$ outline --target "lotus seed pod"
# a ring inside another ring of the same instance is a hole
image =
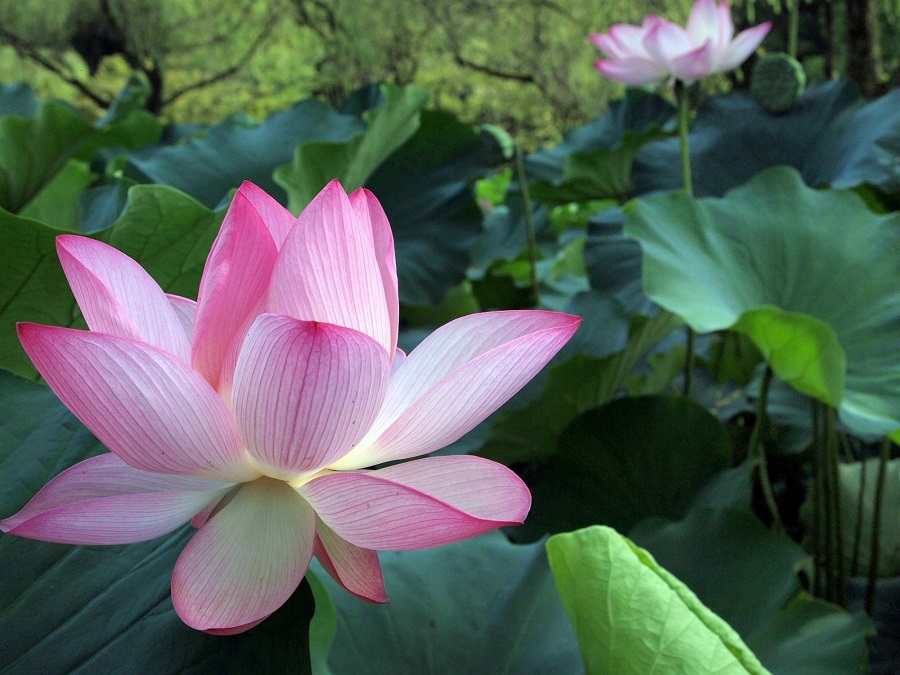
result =
[[[752,75],[751,91],[761,105],[770,112],[777,114],[787,111],[799,98],[803,92],[807,80],[802,66],[795,58],[783,53],[773,53],[759,59],[753,68]]]

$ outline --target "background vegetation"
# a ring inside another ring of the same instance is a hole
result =
[[[688,0],[399,0],[389,3],[361,0],[54,0],[51,12],[44,0],[0,0],[0,82],[29,81],[41,97],[60,97],[99,117],[133,70],[143,71],[154,91],[146,106],[170,122],[209,122],[233,114],[245,114],[257,120],[313,94],[337,105],[359,86],[373,82],[418,83],[430,91],[433,106],[449,110],[468,122],[501,124],[528,148],[558,140],[565,129],[597,116],[623,88],[599,77],[591,65],[598,55],[585,34],[604,31],[616,22],[637,22],[649,12],[683,22],[692,3]],[[870,96],[897,80],[900,0],[802,0],[800,55],[813,79],[848,72]],[[771,50],[784,41],[787,25],[784,0],[734,0],[738,26],[773,18],[776,26],[766,44]],[[724,79],[712,86],[730,86]]]

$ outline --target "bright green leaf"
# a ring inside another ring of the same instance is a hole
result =
[[[801,392],[837,407],[842,399],[847,361],[846,356],[833,331],[827,323],[803,313],[784,311],[775,306],[765,305],[744,312],[731,328],[751,338],[780,378]]]
[[[575,628],[588,674],[647,675],[658,673],[762,674],[768,672],[728,624],[703,605],[687,587],[655,562],[652,556],[608,527],[593,526],[588,528],[551,537],[546,545],[551,568],[568,615]]]

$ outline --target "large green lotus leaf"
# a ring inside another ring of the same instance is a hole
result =
[[[628,207],[625,233],[639,242],[644,254],[644,284],[647,295],[660,305],[684,318],[693,329],[702,333],[729,328],[745,331],[771,360],[775,372],[803,392],[839,406],[841,419],[857,433],[882,435],[900,429],[900,362],[897,358],[900,321],[900,214],[875,215],[854,192],[838,190],[817,191],[806,187],[798,173],[786,167],[769,170],[721,199],[693,200],[682,193],[636,200]],[[841,351],[847,360],[841,389]]]
[[[560,435],[569,423],[582,413],[612,400],[624,385],[635,367],[656,344],[681,324],[680,320],[667,312],[661,312],[653,318],[637,317],[633,320],[627,344],[622,350],[603,358],[580,353],[549,368],[543,392],[518,409],[501,412],[491,427],[488,438],[478,454],[509,465],[544,460],[556,454]]]
[[[608,112],[587,125],[569,130],[560,144],[551,148],[539,150],[526,159],[526,170],[529,176],[537,179],[532,186],[532,197],[549,204],[557,204],[607,198],[625,199],[631,191],[631,170],[634,157],[642,146],[665,135],[663,126],[672,120],[673,107],[661,97],[638,90],[630,90],[624,99],[611,104]]]
[[[871,623],[862,612],[852,616],[834,605],[810,598],[800,591],[797,569],[807,555],[794,541],[765,528],[747,508],[700,508],[692,511],[680,522],[667,522],[657,519],[644,521],[629,533],[634,542],[649,551],[660,564],[686,584],[705,605],[724,619],[743,637],[765,667],[776,675],[839,675],[850,672],[861,672],[866,659],[866,638],[871,632]]]
[[[0,660],[5,672],[55,674],[133,672],[156,674],[252,672],[310,672],[307,626],[314,610],[308,586],[304,583],[289,602],[258,627],[240,636],[216,637],[190,629],[176,616],[169,597],[170,581],[175,561],[191,533],[190,526],[149,542],[125,546],[71,546],[34,541],[0,534],[0,564],[5,572],[0,589]],[[0,495],[0,516],[10,516],[59,471],[103,450],[94,437],[69,413],[48,388],[0,371],[0,474],[4,483]]]
[[[387,84],[381,86],[383,103],[361,114],[367,126],[365,131],[342,143],[314,141],[301,144],[296,148],[292,163],[275,168],[274,179],[287,192],[288,208],[297,215],[331,179],[338,178],[348,193],[363,186],[377,167],[413,135],[420,126],[420,113],[428,98],[428,93],[422,88],[412,85],[405,87]]]
[[[519,546],[511,544],[499,533],[495,532],[470,540],[430,550],[380,553],[390,603],[378,606],[355,598],[324,575],[320,575],[336,608],[336,634],[326,662],[315,669],[318,675],[352,673],[523,673],[578,673],[581,669],[577,641],[557,595],[542,544]],[[317,590],[317,623],[320,603]]]
[[[15,115],[0,116],[0,207],[15,214],[26,205],[63,167],[69,159],[74,157],[85,149],[99,132],[78,113],[67,106],[56,102],[42,103],[31,119]]]
[[[546,545],[551,568],[568,615],[575,628],[588,674],[647,675],[653,673],[674,673],[759,674],[768,673],[733,628],[703,604],[691,590],[657,563],[651,555],[608,527],[593,526],[551,537]]]
[[[134,186],[129,192],[125,210],[113,226],[91,235],[118,248],[141,263],[166,291],[195,298],[204,263],[222,219],[222,213],[210,211],[186,195],[169,186]],[[0,248],[7,256],[6,267],[0,277],[0,366],[29,378],[36,377],[36,372],[19,344],[15,331],[16,321],[27,321],[60,326],[83,326],[75,302],[58,261],[55,246],[55,237],[66,232],[37,221],[15,216],[0,210]]]
[[[464,279],[469,260],[468,250],[481,230],[482,213],[475,200],[472,182],[487,174],[501,157],[497,142],[491,134],[477,131],[446,112],[425,110],[420,113],[420,126],[416,133],[375,170],[366,185],[376,196],[384,208],[392,227],[395,242],[401,303],[413,305],[435,305]]]
[[[141,182],[160,183],[175,187],[190,195],[209,208],[215,208],[231,190],[237,188],[243,180],[250,180],[281,201],[285,201],[286,193],[272,180],[272,173],[276,167],[290,161],[296,146],[306,141],[317,140],[337,142],[346,140],[365,129],[361,119],[352,115],[343,115],[319,101],[308,99],[287,110],[276,113],[260,124],[252,125],[238,119],[230,119],[208,129],[204,134],[173,145],[160,145],[142,149],[129,155],[130,171]]]
[[[193,199],[173,188],[159,185],[138,185],[129,189],[125,210],[117,221],[109,228],[94,235],[138,261],[166,292],[195,299],[204,265],[224,216],[224,211],[211,211]]]
[[[0,366],[25,377],[35,378],[37,373],[18,341],[15,326],[18,321],[31,321],[44,324],[66,326],[77,325],[78,310],[58,260],[55,247],[55,237],[66,232],[55,229],[37,221],[16,216],[0,209],[0,248],[4,253],[4,269],[0,277]]]
[[[721,196],[766,169],[780,165],[790,166],[798,170],[807,184],[850,187],[867,182],[887,192],[900,191],[900,171],[896,159],[900,150],[900,90],[864,106],[852,83],[844,80],[811,86],[788,112],[776,115],[768,112],[747,92],[735,92],[711,98],[701,107],[689,135],[694,193],[698,196]],[[682,187],[679,140],[671,139],[650,143],[639,152],[634,164],[633,180],[635,195]]]
[[[525,524],[514,531],[517,539],[533,540],[545,534],[570,530],[596,523],[602,523],[626,532],[644,518],[655,516],[677,518],[684,515],[695,498],[708,481],[731,464],[731,449],[727,432],[720,422],[699,404],[681,397],[655,395],[615,400],[581,414],[566,427],[559,438],[557,452],[532,482],[533,509]]]

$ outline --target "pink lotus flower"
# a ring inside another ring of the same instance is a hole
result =
[[[629,85],[640,86],[672,78],[690,84],[710,74],[732,70],[746,60],[762,41],[772,26],[770,21],[746,30],[733,37],[734,28],[727,0],[723,0],[717,7],[714,0],[697,0],[691,11],[686,29],[653,15],[646,16],[641,26],[619,24],[612,26],[606,34],[591,34],[590,38],[610,59],[597,61],[595,65],[603,75]]]
[[[335,180],[296,219],[255,185],[244,183],[232,203],[204,269],[197,302],[165,294],[136,262],[101,242],[67,234],[56,239],[60,260],[90,331],[23,323],[18,326],[21,343],[54,392],[111,452],[83,461],[55,477],[20,512],[0,522],[3,531],[30,538],[73,544],[116,544],[143,541],[168,533],[190,520],[198,530],[179,557],[172,579],[172,599],[180,618],[193,627],[222,635],[254,627],[283,604],[300,583],[314,552],[328,572],[351,593],[374,602],[387,601],[376,550],[426,548],[460,540],[525,519],[531,496],[522,481],[505,466],[473,456],[435,456],[368,471],[363,467],[427,454],[458,439],[500,406],[542,368],[578,328],[579,317],[543,311],[492,312],[463,317],[437,330],[407,357],[396,348],[399,312],[393,239],[385,214],[372,194],[361,189],[348,197]]]

